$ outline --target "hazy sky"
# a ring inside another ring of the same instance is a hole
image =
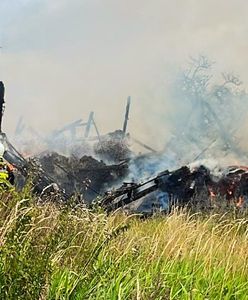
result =
[[[0,49],[0,79],[5,82],[7,107],[4,126],[7,132],[12,132],[19,117],[23,115],[26,121],[40,131],[52,129],[79,118],[86,119],[89,112],[94,109],[99,128],[103,132],[121,127],[126,99],[129,94],[133,100],[131,111],[130,132],[147,140],[152,136],[155,143],[161,140],[158,136],[156,127],[162,118],[166,118],[169,112],[166,89],[178,69],[187,62],[189,55],[206,54],[217,63],[217,69],[227,71],[231,70],[240,75],[242,81],[248,85],[248,62],[247,58],[248,42],[248,1],[243,0],[90,0],[0,0],[0,45],[4,48]],[[167,128],[160,128],[158,132],[167,136]]]

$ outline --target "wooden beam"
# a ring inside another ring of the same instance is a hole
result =
[[[131,101],[131,97],[129,96],[127,100],[126,111],[125,113],[125,117],[123,125],[123,136],[127,135],[126,134],[129,117],[129,114]]]
[[[152,152],[156,153],[157,151],[151,147],[134,138],[132,137],[131,139],[136,143],[143,147],[144,148]]]
[[[88,120],[85,131],[85,133],[84,137],[87,138],[89,137],[90,129],[93,122],[94,112],[90,112]]]

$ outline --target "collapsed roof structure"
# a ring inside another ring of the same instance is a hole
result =
[[[184,74],[182,88],[185,100],[191,103],[180,128],[166,145],[164,150],[159,152],[152,147],[138,140],[128,133],[128,123],[132,98],[128,96],[122,129],[102,136],[96,122],[94,112],[90,112],[86,122],[81,119],[72,122],[44,137],[31,127],[25,125],[23,119],[19,120],[16,129],[16,136],[22,136],[26,131],[44,147],[40,153],[26,153],[25,145],[20,145],[22,154],[16,150],[8,140],[5,134],[1,132],[1,139],[6,145],[5,159],[14,165],[24,177],[32,171],[36,170],[35,191],[40,194],[51,184],[56,183],[60,190],[64,191],[64,198],[67,199],[76,194],[81,196],[87,203],[91,203],[95,198],[100,198],[100,203],[107,211],[128,205],[137,210],[144,210],[144,205],[149,211],[153,208],[168,209],[168,205],[172,200],[180,204],[189,203],[199,192],[204,192],[210,200],[218,194],[228,199],[244,200],[247,196],[247,169],[243,167],[234,167],[221,170],[218,178],[212,173],[210,169],[199,164],[193,168],[187,164],[199,159],[208,158],[208,153],[216,153],[217,147],[223,157],[229,153],[233,153],[244,161],[248,161],[246,154],[237,143],[225,120],[229,119],[223,111],[223,106],[232,107],[233,99],[238,99],[242,104],[247,99],[247,95],[232,88],[240,86],[240,81],[234,76],[225,74],[223,84],[209,88],[209,76],[203,72],[209,68],[210,64],[203,56],[193,63],[192,68]],[[148,152],[138,156],[130,150],[130,143],[137,143]],[[1,82],[0,91],[1,118],[3,113],[4,101],[4,86]],[[219,113],[222,109],[223,115]]]

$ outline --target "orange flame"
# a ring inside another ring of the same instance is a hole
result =
[[[240,196],[238,199],[238,203],[237,201],[236,205],[238,208],[242,208],[244,204],[245,200],[244,202],[244,197]]]
[[[210,187],[209,189],[210,197],[213,198],[217,197],[216,196],[216,195],[212,189]]]

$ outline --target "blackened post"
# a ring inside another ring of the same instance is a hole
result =
[[[90,130],[91,128],[92,123],[93,125],[94,112],[90,112],[88,120],[85,131],[85,133],[84,137],[87,138],[89,137]]]
[[[4,98],[5,90],[4,85],[2,81],[0,81],[0,133],[2,133],[2,120],[4,109],[4,102],[5,104]]]
[[[98,128],[94,119],[93,117],[92,120],[92,121],[95,128],[95,132],[96,131],[99,142],[100,144],[101,142],[101,138]]]
[[[127,100],[126,110],[124,122],[123,127],[123,136],[127,135],[126,134],[128,121],[129,119],[129,114],[131,101],[131,97],[129,96]]]

